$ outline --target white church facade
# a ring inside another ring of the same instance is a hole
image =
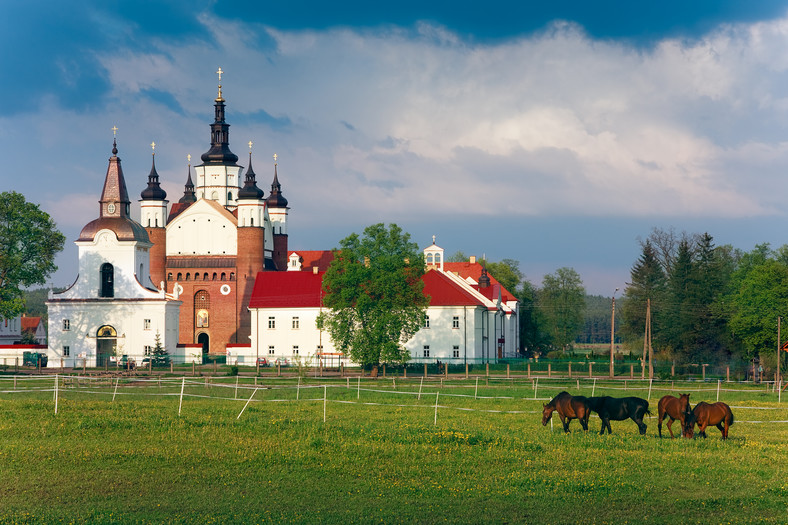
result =
[[[78,366],[99,367],[107,366],[123,355],[141,362],[145,355],[150,355],[157,343],[173,353],[178,343],[178,321],[180,302],[177,297],[167,294],[161,282],[158,288],[150,279],[149,251],[152,245],[144,228],[130,217],[130,204],[116,144],[114,143],[100,201],[99,217],[85,226],[76,242],[79,254],[79,274],[72,286],[60,293],[50,293],[47,303],[49,322],[48,367],[73,367]]]

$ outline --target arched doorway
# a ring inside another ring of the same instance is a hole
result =
[[[117,348],[117,333],[113,326],[105,325],[98,329],[96,334],[97,340],[96,365],[98,367],[102,367],[110,361],[110,356],[114,356]]]
[[[209,335],[203,332],[198,335],[197,339],[197,343],[202,345],[202,359],[203,365],[206,361],[210,348],[209,339]]]

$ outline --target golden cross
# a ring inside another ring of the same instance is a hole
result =
[[[276,164],[278,156],[276,153],[275,153],[274,152],[273,158]]]
[[[155,146],[156,146],[155,142],[152,142],[151,145],[152,149],[154,152],[155,154]]]
[[[113,126],[113,128],[111,128],[113,132],[113,136],[116,136],[116,131],[117,133],[118,129],[116,126]]]
[[[190,164],[191,156],[190,154],[189,154],[187,154],[187,159]]]
[[[219,67],[216,73],[217,73],[219,78],[219,82],[221,82],[221,77],[223,73],[223,70]]]
[[[251,154],[253,143],[251,140],[248,143],[248,144],[250,152]]]

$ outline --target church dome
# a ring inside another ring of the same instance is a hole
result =
[[[94,241],[97,233],[102,230],[107,229],[113,231],[116,235],[119,241],[127,241],[150,242],[149,236],[143,226],[129,218],[121,217],[100,217],[87,224],[81,231],[78,241]]]
[[[142,200],[159,200],[161,201],[166,199],[166,192],[161,187],[159,181],[159,176],[155,167],[155,155],[154,158],[151,170],[148,177],[148,185],[146,189],[141,192],[141,196]]]
[[[256,184],[256,175],[252,167],[251,151],[249,157],[249,166],[246,172],[245,182],[243,187],[238,191],[238,200],[259,200],[263,199],[264,193]]]
[[[270,194],[266,202],[269,208],[286,208],[288,204],[287,199],[281,194],[281,185],[278,180],[278,173],[277,166],[275,163],[275,172]]]

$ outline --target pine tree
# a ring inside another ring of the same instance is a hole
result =
[[[638,341],[644,338],[647,303],[650,298],[652,311],[652,334],[659,333],[662,317],[660,313],[664,303],[667,286],[667,280],[652,243],[647,240],[643,245],[643,250],[641,256],[631,270],[631,281],[625,290],[621,308],[621,334],[628,341]]]

